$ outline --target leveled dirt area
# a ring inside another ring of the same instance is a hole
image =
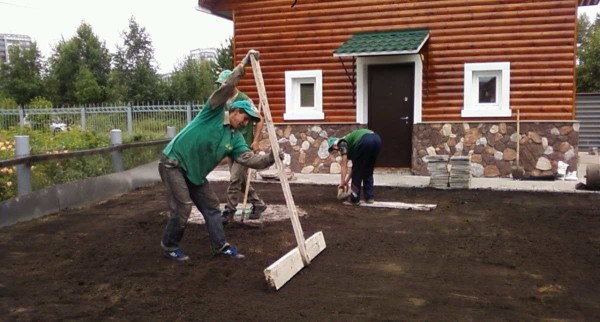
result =
[[[211,257],[205,226],[189,224],[182,246],[192,259],[183,264],[163,259],[159,243],[166,218],[161,214],[166,207],[162,186],[156,184],[98,205],[0,229],[0,320],[45,321],[57,320],[174,321],[600,321],[600,194],[581,193],[568,194],[453,190],[376,188],[377,200],[439,204],[433,212],[409,211],[342,206],[334,199],[335,188],[331,186],[291,186],[296,204],[308,213],[301,218],[306,237],[322,230],[328,247],[278,292],[268,290],[262,270],[296,246],[290,221],[264,223],[262,228],[226,227],[227,238],[248,256],[246,260],[238,261]],[[256,184],[258,191],[270,204],[285,204],[278,184]],[[224,196],[225,184],[212,184],[220,196]]]

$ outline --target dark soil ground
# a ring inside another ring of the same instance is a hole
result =
[[[335,187],[292,185],[295,203],[308,213],[301,220],[306,238],[322,230],[328,247],[279,291],[268,290],[262,270],[296,246],[290,221],[265,223],[262,228],[226,227],[227,238],[248,256],[242,261],[212,257],[204,225],[189,225],[182,246],[192,259],[186,263],[177,263],[163,258],[159,242],[166,220],[163,213],[166,209],[162,185],[147,187],[94,206],[0,229],[0,321],[102,320],[125,321],[542,321],[600,321],[600,194],[578,194],[383,188],[376,188],[377,200],[439,204],[434,211],[426,212],[342,206],[334,199]],[[269,204],[285,204],[278,184],[256,184],[257,189]],[[220,196],[224,196],[225,184],[212,184]]]

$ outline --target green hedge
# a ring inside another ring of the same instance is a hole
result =
[[[112,173],[112,158],[111,153],[45,161],[33,164],[31,168],[32,176],[32,189],[37,190],[54,185]],[[110,144],[109,134],[102,135],[92,132],[80,131],[75,129],[67,132],[60,132],[53,134],[41,131],[26,130],[24,134],[30,136],[31,154],[55,153],[106,147]],[[122,158],[124,169],[127,170],[158,159],[164,145],[160,145],[134,148],[123,150]],[[17,193],[16,176],[16,167],[0,168],[0,201],[15,197]],[[14,158],[14,136],[18,134],[13,131],[0,131],[0,159],[4,160]],[[130,136],[125,135],[123,139],[125,143],[155,139],[155,137],[145,137],[141,135]]]

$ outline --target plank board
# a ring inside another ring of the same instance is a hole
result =
[[[418,204],[398,202],[388,202],[376,201],[370,204],[368,203],[361,203],[360,206],[368,207],[385,208],[399,209],[412,210],[426,211],[430,211],[436,208],[438,206],[435,204]]]
[[[264,272],[266,280],[269,286],[277,290],[283,286],[288,281],[305,266],[298,247],[296,247],[265,269]],[[305,246],[308,257],[312,260],[327,247],[324,238],[323,233],[319,231],[305,241]]]
[[[305,266],[308,266],[313,258],[319,254],[325,247],[325,242],[322,232],[318,232],[309,239],[309,241],[305,240],[303,231],[299,220],[297,211],[286,174],[284,168],[283,162],[278,157],[280,149],[277,138],[270,110],[260,64],[254,56],[250,56],[254,76],[259,96],[261,106],[263,106],[265,122],[269,136],[269,140],[275,156],[275,161],[285,198],[297,243],[298,246],[265,270],[265,275],[270,286],[278,289],[283,285]],[[310,254],[308,249],[310,246]]]

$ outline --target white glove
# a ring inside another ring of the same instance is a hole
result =
[[[272,165],[275,161],[275,159],[274,150],[271,150],[269,156],[269,160],[271,163]],[[285,156],[283,151],[279,150],[279,151],[278,155],[279,159],[283,161]]]
[[[260,54],[258,51],[252,49],[250,50],[249,50],[247,54],[243,59],[241,63],[246,66],[250,65],[251,64],[251,60],[250,56],[254,56],[254,57],[258,62]]]

